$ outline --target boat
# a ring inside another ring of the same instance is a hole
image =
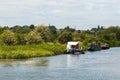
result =
[[[90,44],[88,48],[88,51],[97,51],[101,50],[101,46],[97,44]]]
[[[109,44],[106,43],[101,45],[101,49],[109,49],[110,48]]]
[[[67,45],[66,54],[76,54],[74,55],[84,54],[84,50],[83,52],[82,47],[79,46],[79,42],[67,42]]]
[[[97,51],[105,49],[109,49],[111,47],[106,43],[101,45],[99,44],[93,44],[91,43],[88,48],[88,51]]]

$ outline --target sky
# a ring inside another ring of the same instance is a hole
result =
[[[0,0],[0,26],[11,26],[11,27],[15,25],[28,25],[32,24],[36,25],[40,24],[49,25],[49,24],[54,25],[58,28],[63,28],[67,26],[69,26],[73,28],[85,30],[83,29],[90,29],[94,27],[97,27],[98,25],[107,27],[113,25],[115,26],[120,25],[120,0]]]

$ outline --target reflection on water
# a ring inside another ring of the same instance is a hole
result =
[[[39,66],[37,67],[42,66],[48,66],[48,60],[37,58],[33,59],[27,60],[23,62],[21,62],[21,64],[33,66]]]
[[[1,64],[5,67],[12,67],[12,62],[14,62],[14,60],[10,59],[12,60],[6,59],[0,59],[0,64]]]
[[[48,66],[48,60],[41,59],[42,60],[35,61],[37,62],[33,65],[38,66]]]
[[[66,68],[64,67],[68,68],[66,67],[73,68],[71,67],[75,68],[79,67],[79,59],[80,55],[69,55],[69,54],[65,56],[63,55],[61,55],[65,58],[61,58],[61,57],[62,56],[58,57],[57,56],[53,58],[56,58],[52,60],[48,60],[54,57],[50,57],[46,59],[44,58],[40,58],[26,59],[22,60],[24,59],[21,60],[20,58],[19,60],[13,59],[2,59],[0,60],[0,64],[4,66],[2,67],[10,67],[22,65],[27,66],[37,66],[35,67],[44,66],[48,66],[50,68],[63,68],[61,67]]]
[[[79,66],[79,56],[81,55],[67,55],[67,67],[73,67],[74,68]]]
[[[22,65],[26,65],[27,67],[27,65],[34,66],[47,66],[48,64],[48,60],[37,58],[39,59],[36,58],[34,59],[21,59],[23,60],[19,59],[18,60],[14,59],[2,59],[0,60],[0,64],[4,67],[10,67]]]

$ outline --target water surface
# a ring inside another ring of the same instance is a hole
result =
[[[86,52],[86,54],[78,55],[61,55],[49,57],[45,57],[29,59],[25,60],[0,60],[0,80],[120,80],[120,48],[110,48],[112,49],[98,51],[94,52]]]

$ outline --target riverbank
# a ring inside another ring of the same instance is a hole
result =
[[[35,57],[36,57],[51,56],[61,54],[63,54],[66,48],[66,45],[61,44],[57,43],[56,44],[52,43],[48,43],[46,44],[32,45],[23,45],[9,46],[0,46],[0,59],[21,59]]]

